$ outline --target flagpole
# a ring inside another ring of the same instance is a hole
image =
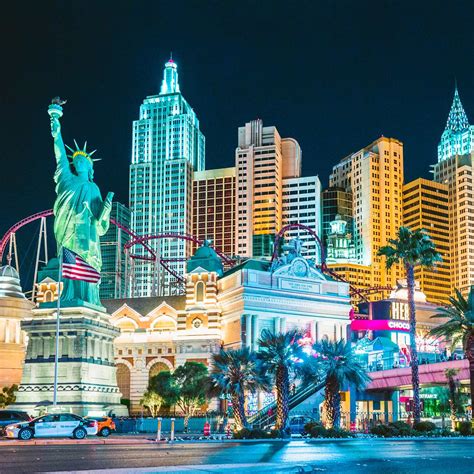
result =
[[[56,407],[57,405],[57,399],[58,377],[59,349],[60,320],[60,310],[61,288],[62,277],[63,255],[63,248],[62,245],[59,249],[59,264],[58,287],[57,307],[56,318],[56,338],[55,351],[54,374],[54,383],[53,402],[53,406]]]

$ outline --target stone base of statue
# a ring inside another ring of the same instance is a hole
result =
[[[57,402],[56,411],[70,412],[83,416],[90,414],[114,414],[118,416],[128,416],[128,407],[120,404],[121,394],[117,385],[113,343],[119,332],[109,321],[109,315],[95,307],[83,303],[82,305],[61,307],[60,316],[60,329]],[[33,415],[53,410],[56,308],[42,306],[33,310],[33,318],[22,321],[22,329],[28,334],[28,343],[22,379],[13,408],[24,410]]]

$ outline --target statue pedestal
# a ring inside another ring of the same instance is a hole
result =
[[[61,307],[60,322],[59,359],[58,372],[58,401],[57,410],[70,412],[83,416],[93,413],[113,414],[121,416],[128,415],[127,407],[120,404],[121,394],[117,386],[114,360],[113,341],[120,333],[110,322],[108,313],[85,306]],[[34,415],[51,410],[53,401],[55,348],[56,308],[41,307],[33,310],[33,318],[22,321],[22,328],[28,335],[27,351],[21,384],[17,393],[17,399],[13,407],[24,410]]]

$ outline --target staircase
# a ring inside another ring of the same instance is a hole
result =
[[[272,424],[276,419],[276,402],[269,404],[263,408],[254,415],[248,418],[249,424],[256,428],[264,429],[267,426]],[[313,383],[305,386],[298,390],[294,394],[289,397],[289,410],[294,408],[312,395],[320,391],[325,385],[323,381],[319,383]],[[267,414],[271,409],[271,415]]]

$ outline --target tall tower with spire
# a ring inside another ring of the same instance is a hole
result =
[[[460,99],[458,89],[456,84],[453,101],[448,117],[445,129],[441,137],[438,147],[438,162],[444,161],[455,155],[464,155],[468,154],[472,151],[474,144],[474,126],[470,126],[467,116]]]
[[[193,172],[203,170],[205,159],[205,138],[200,130],[199,121],[195,113],[181,93],[178,78],[178,67],[175,61],[171,58],[165,63],[159,95],[147,96],[140,107],[139,119],[133,122],[132,149],[132,162],[130,168],[130,205],[132,213],[132,227],[138,235],[153,235],[168,233],[190,234],[192,230],[192,194]],[[159,265],[146,260],[135,259],[129,271],[129,296],[148,296],[173,294],[177,291],[175,279]],[[153,240],[148,243],[158,257],[169,260],[168,265],[178,274],[184,274],[185,258],[190,255],[191,249],[189,244],[182,240]],[[146,258],[150,254],[141,246],[137,245],[132,253]]]
[[[451,263],[451,285],[466,294],[474,281],[474,231],[472,225],[474,218],[473,168],[474,150],[474,126],[470,125],[465,111],[462,105],[457,86],[456,85],[452,105],[448,117],[445,129],[441,137],[438,147],[438,162],[433,167],[434,181],[446,184],[448,188],[449,236],[450,243],[449,256]]]

